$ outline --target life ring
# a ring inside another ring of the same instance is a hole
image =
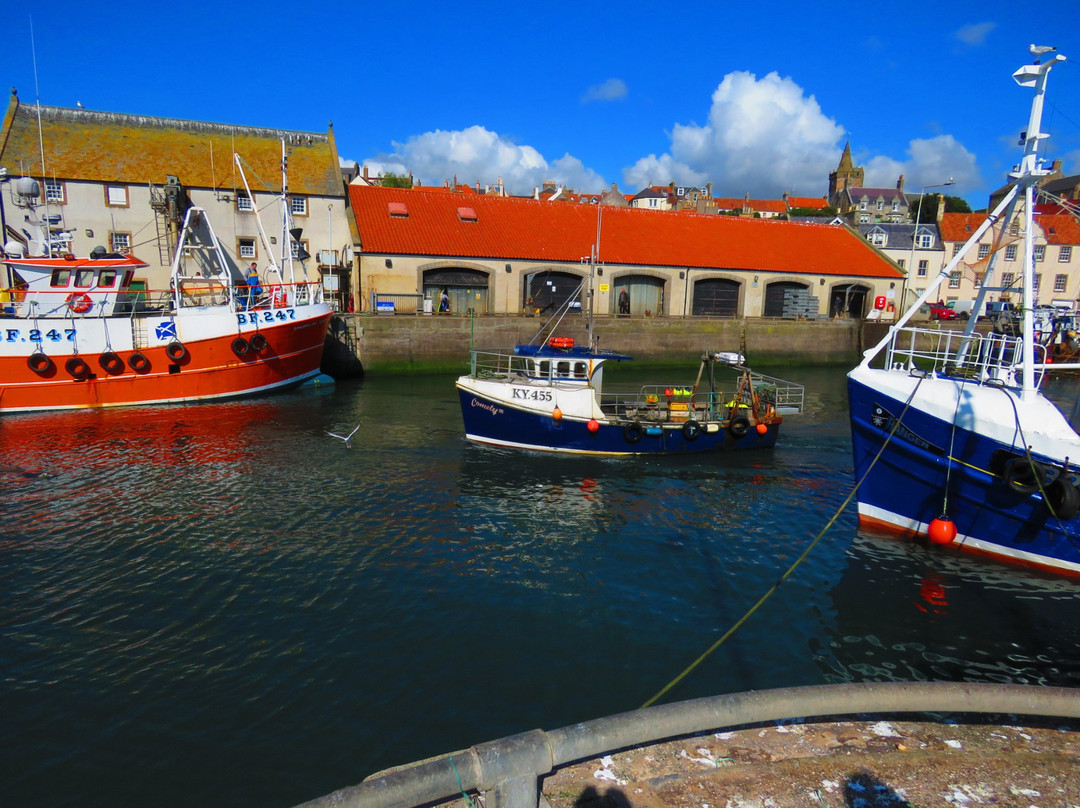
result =
[[[268,341],[262,333],[256,332],[251,338],[249,342],[250,348],[256,352],[259,353],[263,352],[268,346]]]
[[[641,424],[635,422],[628,425],[624,428],[624,439],[631,444],[636,444],[641,440],[644,433]]]
[[[91,373],[91,369],[85,360],[77,356],[73,356],[66,361],[65,368],[69,374],[77,380],[84,380],[89,377]]]
[[[548,343],[550,347],[558,349],[572,349],[575,344],[575,339],[568,337],[553,337],[549,339]]]
[[[1045,493],[1046,503],[1054,516],[1061,520],[1071,520],[1080,512],[1080,491],[1066,477],[1059,477],[1047,487]]]
[[[27,362],[28,367],[34,372],[43,375],[50,373],[56,368],[50,357],[40,352],[35,352],[28,357]]]
[[[251,345],[247,339],[238,336],[238,337],[234,339],[231,346],[233,351],[238,357],[242,357],[251,352]]]
[[[1013,492],[1024,495],[1029,495],[1038,491],[1040,487],[1040,477],[1045,478],[1045,468],[1036,461],[1030,459],[1026,456],[1014,456],[1005,462],[1002,471],[1002,476],[1008,488]]]
[[[100,355],[99,359],[99,363],[103,370],[108,374],[113,375],[121,373],[125,367],[124,363],[120,356],[114,352],[109,351]]]
[[[69,309],[73,312],[78,314],[82,314],[87,312],[92,308],[93,302],[89,295],[81,292],[74,292],[67,297],[66,302]]]
[[[182,342],[175,340],[166,345],[165,351],[167,358],[176,363],[187,359],[190,354]]]
[[[729,432],[736,438],[740,438],[746,435],[750,428],[751,423],[748,417],[744,415],[739,415],[731,420],[728,425]]]
[[[151,365],[150,361],[143,353],[135,352],[128,357],[128,365],[137,373],[145,373],[150,369]]]
[[[689,420],[682,426],[682,434],[687,441],[693,441],[697,439],[701,431],[701,426],[696,420]]]

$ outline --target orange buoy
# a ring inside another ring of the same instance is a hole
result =
[[[756,427],[756,431],[761,435],[765,435],[768,430],[768,426],[763,423],[758,423]]]
[[[552,413],[552,416],[555,421],[559,421],[562,417],[562,413],[560,407],[555,407]]]
[[[587,429],[592,433],[596,433],[599,428],[599,422],[595,419],[590,419],[587,425]]]
[[[957,530],[953,521],[944,516],[942,516],[931,521],[928,527],[928,537],[932,543],[942,545],[950,544],[957,537]]]

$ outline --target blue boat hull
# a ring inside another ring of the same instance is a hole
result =
[[[908,535],[926,535],[928,523],[947,512],[959,533],[953,544],[959,549],[1029,566],[1080,575],[1080,533],[1080,518],[1059,520],[1052,513],[1041,493],[1023,494],[1015,492],[993,468],[999,467],[1002,454],[1023,454],[1023,446],[1011,446],[933,416],[897,400],[849,377],[848,386],[860,524]],[[902,425],[888,438],[896,420],[902,413]]]
[[[459,388],[459,392],[466,436],[472,441],[493,445],[542,451],[602,455],[679,454],[771,448],[775,445],[780,423],[769,424],[764,435],[751,428],[743,436],[736,436],[727,429],[719,428],[711,432],[703,426],[692,438],[680,423],[650,425],[643,423],[636,429],[625,423],[599,423],[596,431],[589,431],[587,421],[564,417],[557,420],[547,413],[543,414],[514,408],[501,401],[493,401]]]

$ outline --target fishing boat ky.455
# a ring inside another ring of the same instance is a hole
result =
[[[1049,48],[1031,48],[1038,61],[1013,73],[1018,85],[1035,89],[1029,122],[1022,136],[1023,158],[1011,174],[1008,194],[883,339],[847,377],[860,523],[894,532],[928,535],[932,541],[1022,564],[1070,574],[1080,574],[1080,438],[1060,411],[1038,389],[1047,367],[1080,367],[1047,364],[1046,349],[1033,336],[1034,282],[1033,224],[1036,186],[1049,173],[1038,158],[1043,100],[1049,69],[1064,58]],[[963,332],[909,328],[905,325],[985,234],[992,239],[987,259],[976,270],[984,273],[974,311],[981,311],[986,293],[1005,290],[993,282],[994,263],[1003,246],[1023,241],[1022,334],[976,332],[974,317]]]

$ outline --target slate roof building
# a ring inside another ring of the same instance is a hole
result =
[[[598,246],[595,312],[612,315],[623,288],[631,295],[631,314],[678,316],[781,316],[785,292],[801,292],[817,300],[817,314],[831,314],[830,302],[841,298],[851,316],[865,316],[878,296],[901,299],[905,273],[851,229],[839,226],[678,212],[659,215],[631,208],[552,203],[528,199],[429,193],[424,191],[352,186],[348,189],[360,242],[355,294],[366,310],[374,310],[381,299],[402,296],[433,301],[447,290],[452,312],[511,313],[550,309],[579,294],[594,244]]]
[[[205,209],[227,255],[241,268],[253,261],[264,267],[270,259],[257,233],[255,210],[259,211],[268,234],[280,241],[280,212],[276,201],[281,191],[282,140],[288,155],[288,178],[294,224],[303,229],[300,246],[312,256],[306,263],[309,272],[323,272],[331,288],[340,281],[347,288],[347,264],[353,241],[333,132],[313,133],[45,106],[23,104],[13,92],[0,131],[0,163],[9,178],[28,176],[38,180],[50,204],[50,213],[61,217],[62,226],[73,234],[72,252],[83,256],[99,245],[111,251],[130,252],[149,264],[141,281],[148,288],[167,288],[172,252],[184,210],[191,204]],[[21,210],[15,209],[11,194],[4,192],[5,242],[24,239]],[[249,199],[232,154],[241,156],[252,194]]]

